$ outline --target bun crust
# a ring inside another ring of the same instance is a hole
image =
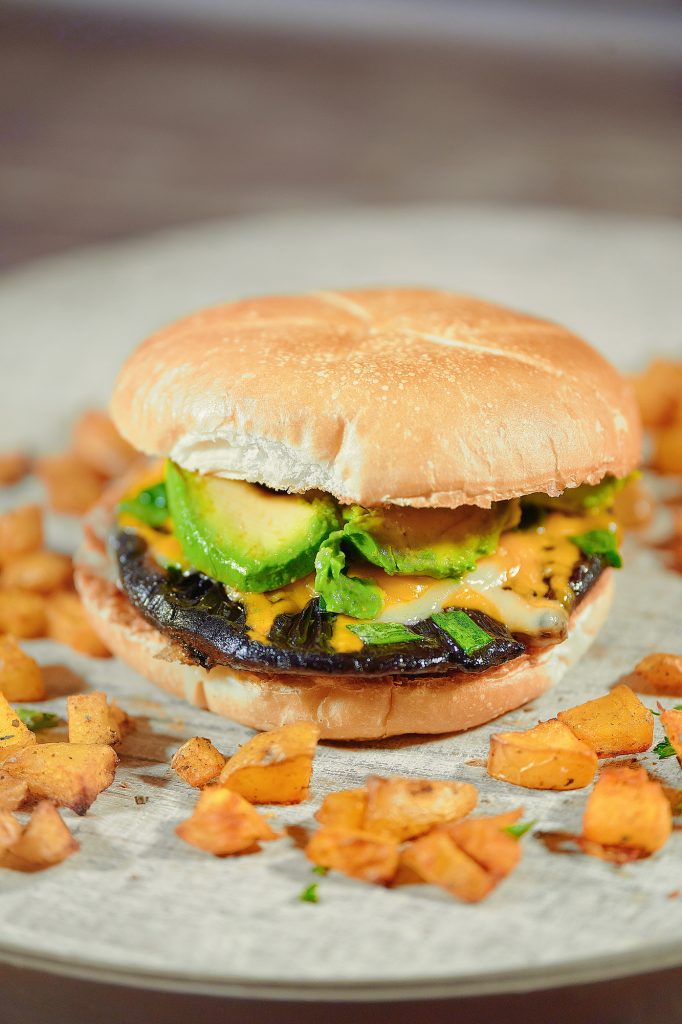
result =
[[[309,721],[319,726],[322,738],[333,740],[374,740],[402,734],[437,734],[464,730],[485,723],[530,701],[552,686],[590,645],[609,612],[613,589],[612,570],[606,570],[570,619],[568,638],[563,643],[538,650],[483,674],[456,673],[408,680],[393,676],[383,680],[325,676],[258,674],[217,667],[207,671],[200,666],[183,663],[183,654],[136,612],[123,593],[92,566],[91,559],[82,558],[76,566],[76,585],[93,626],[108,649],[142,675],[175,696],[254,729],[267,730],[290,722]]]
[[[641,432],[633,393],[619,373],[588,345],[563,327],[469,297],[435,290],[379,289],[256,298],[208,309],[178,321],[153,335],[132,354],[119,375],[110,408],[116,425],[124,437],[143,453],[170,457],[187,469],[246,480],[290,491],[325,490],[343,501],[368,505],[401,504],[419,507],[489,506],[494,501],[539,491],[554,495],[570,487],[629,472],[639,461]]]

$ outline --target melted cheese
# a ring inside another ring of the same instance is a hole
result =
[[[436,580],[422,576],[390,576],[378,567],[363,563],[351,566],[350,574],[372,579],[381,587],[384,597],[383,609],[375,621],[409,624],[428,618],[435,613],[454,607],[480,611],[506,624],[510,631],[533,639],[535,643],[556,642],[565,636],[574,595],[568,583],[580,552],[569,537],[596,529],[618,529],[610,513],[594,512],[578,518],[557,511],[548,514],[541,526],[527,530],[510,530],[502,534],[498,548],[494,555],[481,559],[474,570],[459,580]],[[295,614],[301,611],[315,595],[313,574],[275,591],[264,593],[244,593],[226,588],[229,596],[243,604],[246,610],[248,630],[254,639],[265,642],[276,617],[282,613]],[[135,528],[148,543],[150,552],[162,565],[177,564],[189,569],[175,534],[156,531],[126,514],[119,517],[119,524]],[[333,625],[332,646],[339,652],[360,651],[363,642],[346,628],[359,620],[337,614]],[[125,496],[132,497],[142,488],[160,482],[161,472],[158,466],[148,472]]]

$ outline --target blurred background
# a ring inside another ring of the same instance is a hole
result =
[[[439,201],[538,205],[678,217],[682,206],[680,106],[682,7],[662,0],[193,0],[25,0],[0,5],[0,265],[8,267],[83,244],[141,234],[160,228],[228,216],[346,204],[410,204]]]

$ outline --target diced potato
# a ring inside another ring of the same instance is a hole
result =
[[[25,477],[30,469],[30,459],[24,453],[13,451],[15,452],[8,452],[0,453],[0,486],[7,486],[17,483]]]
[[[666,696],[682,696],[682,655],[663,653],[653,653],[648,655],[638,663],[632,676],[628,677],[628,683],[640,692]]]
[[[102,477],[77,455],[69,453],[41,458],[36,464],[36,472],[43,482],[47,491],[48,503],[52,510],[59,513],[78,515],[85,513],[100,497],[104,486]]]
[[[384,778],[374,776],[367,779],[367,803],[362,828],[367,831],[402,841],[424,833],[437,824],[462,818],[475,807],[478,796],[476,788],[470,784],[447,780],[433,780],[392,777]]]
[[[0,633],[10,633],[17,637],[24,639],[45,636],[47,631],[46,601],[42,596],[24,591],[7,589],[0,591]]]
[[[259,842],[278,838],[278,834],[273,831],[268,823],[251,804],[240,795],[223,787],[215,785],[202,790],[191,817],[179,824],[176,829],[178,836],[190,844],[219,856],[250,852],[258,848]]]
[[[110,746],[103,744],[80,744],[57,742],[25,747],[2,762],[2,770],[11,776],[26,781],[32,798],[43,798],[51,800],[60,806],[69,807],[80,815],[85,814],[98,795],[110,786],[113,781],[118,758]]]
[[[3,587],[16,588],[31,592],[45,594],[70,585],[72,578],[72,563],[69,556],[53,551],[34,551],[18,557],[5,566],[0,581]]]
[[[90,624],[83,606],[76,594],[69,592],[58,592],[49,597],[46,605],[48,629],[48,635],[53,639],[91,657],[106,658],[112,656]]]
[[[24,780],[16,779],[9,776],[0,769],[0,811],[14,811],[22,808],[29,795],[28,790],[28,786]]]
[[[0,761],[3,761],[25,747],[30,746],[36,743],[36,736],[21,720],[4,695],[0,692]]]
[[[13,559],[41,548],[43,543],[43,522],[42,511],[38,505],[31,504],[20,506],[0,514],[0,564],[5,564]]]
[[[102,476],[108,478],[120,476],[138,456],[137,452],[121,437],[107,413],[101,410],[91,409],[83,413],[75,423],[73,431],[73,451],[86,465]]]
[[[405,866],[412,870],[426,882],[440,887],[464,902],[479,902],[487,896],[495,886],[496,880],[485,869],[458,846],[453,841],[445,831],[438,829],[411,843],[404,851],[401,859]]]
[[[682,363],[655,358],[644,371],[633,379],[633,383],[644,424],[648,427],[661,427],[674,421],[679,415],[682,404]]]
[[[258,734],[246,742],[226,763],[220,774],[220,785],[239,793],[253,804],[283,804],[299,803],[306,798],[312,770],[312,765],[320,731],[310,723],[301,722]]]
[[[670,836],[672,828],[672,814],[671,807],[659,783],[649,778],[646,771],[641,765],[635,763],[624,765],[607,765],[602,768],[598,779],[587,801],[583,817],[582,838],[589,843],[595,843],[605,847],[617,847],[640,851],[640,855],[645,856],[661,848]]]
[[[67,697],[67,712],[69,736],[69,742],[79,744],[104,744],[115,745],[120,743],[122,737],[115,716],[112,715],[106,694],[100,691],[95,691],[90,693],[71,695]]]
[[[669,427],[662,428],[654,435],[654,448],[652,456],[652,465],[660,472],[666,474],[682,474],[682,421]]]
[[[656,505],[655,498],[646,485],[641,479],[637,478],[628,481],[622,489],[616,494],[613,507],[614,515],[619,524],[626,529],[637,529],[648,525],[654,517]]]
[[[306,856],[314,863],[322,867],[337,870],[351,877],[372,883],[388,885],[397,873],[400,856],[398,843],[390,838],[360,830],[330,826],[321,827],[312,837],[305,848]]]
[[[682,765],[682,710],[674,709],[665,710],[661,708],[660,719],[661,723],[681,765]]]
[[[362,788],[333,792],[327,795],[315,815],[316,819],[325,826],[334,826],[354,830],[362,829],[367,803],[367,791]]]
[[[191,786],[200,789],[217,778],[226,762],[226,758],[221,754],[209,739],[202,737],[192,737],[177,750],[171,761],[171,766],[182,779]]]
[[[487,770],[489,775],[502,781],[527,788],[547,790],[568,790],[582,788],[588,785],[594,777],[598,762],[594,751],[576,737],[566,725],[554,719],[542,723],[527,731],[495,734],[491,736]]]
[[[600,758],[641,752],[649,749],[653,741],[654,723],[652,714],[628,686],[622,684],[617,686],[608,694],[558,713],[557,718],[566,725],[577,738],[588,745]]]
[[[523,813],[524,809],[520,808],[507,814],[465,820],[457,823],[445,824],[440,827],[461,850],[474,860],[498,881],[505,877],[515,869],[521,857],[522,844],[504,829],[514,823]]]
[[[0,855],[2,855],[14,845],[20,837],[22,832],[22,827],[19,821],[9,812],[0,810]]]
[[[28,701],[39,701],[45,699],[46,693],[42,672],[37,662],[25,652],[21,648],[14,638],[10,636],[0,636],[0,692],[11,702]]]
[[[51,801],[41,801],[34,810],[28,823],[12,846],[8,849],[9,859],[8,866],[16,870],[36,871],[51,867],[63,861],[80,848],[79,844],[72,835]]]

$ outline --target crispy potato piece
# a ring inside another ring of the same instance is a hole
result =
[[[594,777],[598,762],[594,751],[576,737],[566,725],[554,719],[540,724],[527,731],[500,733],[491,736],[487,770],[489,775],[502,781],[532,789],[568,790],[582,788],[588,785]]]
[[[314,816],[322,824],[326,826],[334,826],[354,830],[362,829],[367,803],[367,791],[363,788],[358,788],[330,793],[324,799],[320,807]]]
[[[4,855],[6,851],[12,847],[20,837],[22,832],[22,827],[20,823],[12,814],[7,811],[0,811],[0,855]]]
[[[58,592],[49,597],[46,603],[48,634],[51,638],[91,657],[107,658],[112,656],[90,624],[83,606],[75,593],[67,592]]]
[[[6,486],[15,484],[22,480],[28,473],[30,469],[30,459],[24,453],[13,451],[15,452],[8,452],[0,453],[0,486]]]
[[[23,590],[0,590],[0,633],[10,633],[17,637],[24,639],[45,636],[47,631],[46,601],[42,596],[24,591]]]
[[[647,855],[661,848],[670,836],[672,828],[672,814],[671,807],[659,783],[649,778],[644,768],[636,763],[624,765],[607,765],[602,768],[598,780],[588,798],[584,813],[581,838],[589,843],[595,843],[605,847],[616,847],[640,851],[640,855]]]
[[[110,786],[113,781],[118,758],[110,746],[103,744],[80,744],[57,742],[25,747],[11,756],[2,763],[2,770],[12,777],[22,779],[27,783],[31,797],[48,799],[60,806],[69,807],[80,815],[84,815],[98,795]]]
[[[628,481],[622,489],[616,494],[613,507],[614,515],[620,525],[626,529],[638,529],[648,525],[654,517],[656,505],[655,498],[646,485],[641,479],[637,478]]]
[[[25,781],[13,778],[0,770],[0,811],[12,811],[20,809],[24,804],[29,796],[28,787]]]
[[[654,694],[664,696],[682,696],[682,655],[662,653],[652,653],[640,661],[635,668],[634,673],[626,681],[639,692]]]
[[[88,466],[97,473],[106,478],[116,477],[124,473],[134,460],[139,457],[137,452],[121,437],[107,413],[102,410],[91,409],[84,412],[75,423],[72,437],[74,453]]]
[[[518,839],[506,832],[505,828],[517,821],[523,812],[523,807],[507,814],[471,819],[439,826],[461,850],[483,867],[498,882],[516,868],[521,858],[522,846]]]
[[[312,837],[305,848],[305,854],[316,865],[337,870],[351,877],[372,883],[388,885],[397,873],[400,856],[398,843],[390,838],[361,830],[330,826],[326,826],[319,829]]]
[[[0,579],[0,583],[3,587],[16,588],[26,591],[44,594],[69,586],[72,580],[72,563],[69,556],[53,551],[34,551],[18,557],[5,566]]]
[[[362,828],[366,831],[403,841],[426,832],[436,824],[461,819],[475,807],[478,796],[476,788],[470,784],[447,780],[434,780],[371,776],[367,780],[367,803]]]
[[[654,436],[654,445],[652,457],[652,465],[660,472],[664,474],[682,474],[682,421],[661,429]]]
[[[39,701],[45,699],[46,691],[42,672],[37,662],[24,651],[12,636],[0,636],[0,692],[11,702],[26,701]]]
[[[226,758],[217,749],[208,738],[201,737],[192,737],[177,750],[171,761],[171,766],[178,775],[192,787],[201,789],[219,776],[226,762]]]
[[[72,835],[59,813],[50,801],[41,801],[34,810],[28,823],[12,846],[8,850],[7,867],[28,872],[42,870],[59,864],[80,849],[80,845]]]
[[[659,427],[672,422],[678,417],[682,406],[682,363],[661,359],[654,359],[642,373],[633,378],[633,383],[643,421],[646,427]]]
[[[36,743],[36,736],[21,720],[4,695],[0,692],[0,761],[3,761],[25,747],[30,746]]]
[[[441,887],[464,902],[479,902],[487,896],[495,886],[496,880],[475,860],[456,844],[445,831],[438,829],[411,843],[403,853],[401,859],[402,863],[417,874],[426,882]]]
[[[660,719],[669,741],[674,750],[680,764],[682,766],[682,710],[672,709],[665,710],[661,708]]]
[[[112,713],[106,694],[100,691],[95,692],[67,696],[67,712],[69,736],[69,742],[85,744],[104,744],[115,745],[121,742],[122,736],[117,720],[117,716]]]
[[[78,456],[70,453],[42,457],[36,464],[36,473],[41,479],[47,491],[48,504],[53,511],[66,514],[80,515],[86,512],[100,497],[104,484],[103,478]]]
[[[43,520],[41,507],[33,504],[16,507],[0,515],[0,564],[5,564],[15,558],[41,548],[43,543]]]
[[[254,807],[239,794],[221,786],[215,785],[202,790],[191,817],[176,826],[176,835],[190,844],[219,856],[224,856],[254,851],[258,848],[260,841],[274,840],[279,837]]]
[[[301,802],[306,798],[312,770],[312,764],[320,732],[312,723],[301,722],[258,734],[246,742],[226,763],[220,774],[220,785],[239,793],[253,804],[288,804]]]
[[[117,730],[121,739],[136,729],[136,723],[135,718],[131,716],[123,709],[122,709],[115,699],[111,698],[109,701],[109,714],[113,725]]]
[[[654,723],[652,714],[628,686],[621,684],[612,689],[610,693],[558,713],[557,718],[566,725],[577,738],[588,745],[600,758],[641,752],[649,749],[653,741]]]

